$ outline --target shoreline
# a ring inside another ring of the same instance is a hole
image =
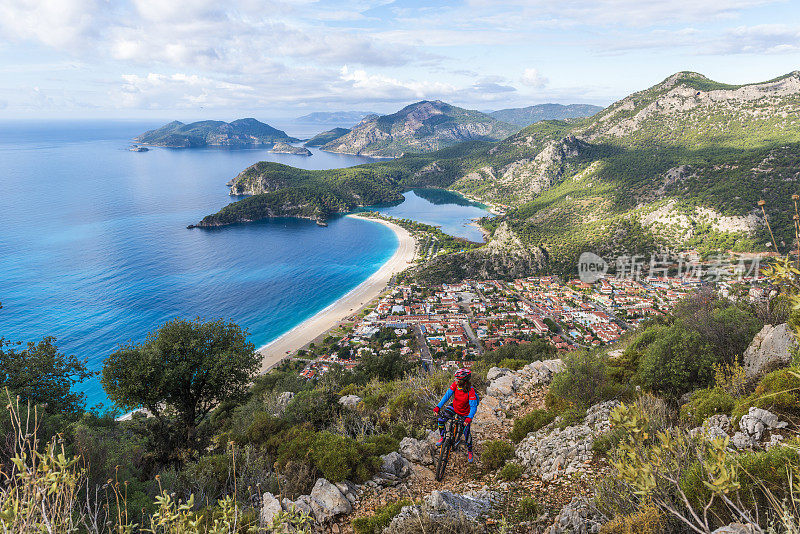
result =
[[[358,313],[385,290],[392,276],[408,268],[416,256],[416,240],[408,231],[398,225],[388,221],[360,216],[352,213],[345,216],[382,224],[392,230],[398,238],[399,244],[393,255],[371,276],[339,299],[274,340],[259,348],[257,352],[262,356],[260,374],[265,373],[316,339],[325,336],[329,331],[338,326],[347,318]]]

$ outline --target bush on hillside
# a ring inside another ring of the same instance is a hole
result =
[[[706,341],[698,332],[686,329],[678,323],[667,327],[657,327],[656,338],[642,353],[637,372],[637,381],[650,390],[674,400],[693,389],[710,386],[714,380],[714,364],[721,361],[721,357],[714,354]]]
[[[698,291],[679,303],[672,312],[676,322],[680,324],[686,329],[697,333],[719,360],[726,363],[732,363],[735,357],[742,354],[763,325],[762,321],[750,311],[742,308],[719,296],[717,292],[709,287]]]
[[[287,407],[284,416],[285,419],[292,424],[310,423],[316,428],[320,429],[329,423],[335,416],[339,409],[338,398],[334,393],[328,390],[318,389],[308,390],[297,393]]]
[[[583,352],[577,352],[569,355],[563,359],[565,366],[563,371],[555,375],[545,398],[545,403],[548,410],[557,414],[570,409],[584,410],[597,403],[618,397],[627,391],[625,387],[613,381],[608,374],[605,356]]]
[[[732,422],[737,425],[740,418],[746,414],[752,406],[769,410],[782,415],[800,416],[800,369],[792,367],[777,370],[769,373],[761,378],[754,392],[749,396],[737,402],[732,415]]]
[[[267,413],[262,412],[254,414],[252,422],[246,431],[243,440],[248,443],[261,444],[266,444],[270,439],[280,435],[290,427],[289,423],[285,420],[271,415]]]
[[[791,496],[791,475],[800,469],[800,460],[795,443],[795,447],[773,447],[765,451],[748,452],[736,455],[731,464],[741,488],[727,496],[735,502],[741,503],[742,508],[749,510],[767,510],[771,508],[769,494],[779,503]],[[712,496],[704,482],[709,477],[699,462],[695,462],[681,477],[680,487],[685,493],[695,509],[700,509]],[[709,510],[724,524],[735,520],[729,509],[720,501]]]
[[[351,524],[356,534],[380,534],[391,522],[394,517],[398,515],[403,507],[413,504],[410,500],[405,499],[395,502],[389,503],[375,510],[373,515],[353,519]]]
[[[501,440],[490,440],[483,443],[480,457],[484,466],[490,469],[499,469],[504,466],[507,460],[511,459],[514,455],[514,448],[512,444]]]
[[[659,509],[652,505],[645,505],[634,513],[627,515],[616,516],[607,523],[601,526],[600,530],[600,534],[664,534],[667,520]]]
[[[499,477],[503,480],[509,481],[513,481],[519,479],[525,469],[519,464],[511,462],[512,463],[506,463],[502,468],[499,473]]]
[[[351,438],[325,432],[320,432],[315,436],[310,452],[310,458],[325,478],[332,482],[347,480],[359,482],[369,479],[374,472],[380,467],[381,463],[379,455],[369,454],[362,444]]]
[[[538,409],[519,418],[514,419],[513,428],[508,437],[515,443],[518,443],[526,437],[529,433],[537,431],[551,422],[555,419],[555,415],[547,411]]]
[[[692,394],[691,400],[680,409],[680,417],[682,421],[694,427],[701,426],[706,419],[714,415],[721,414],[730,415],[734,408],[735,404],[735,400],[730,393],[718,387],[704,389],[698,390]]]

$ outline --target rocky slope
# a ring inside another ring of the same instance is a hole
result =
[[[522,108],[511,108],[495,111],[490,113],[491,116],[501,121],[525,127],[544,120],[561,120],[582,118],[591,116],[604,109],[600,106],[585,104],[572,104],[566,105],[549,103],[530,106]]]
[[[366,117],[347,134],[326,144],[322,148],[329,151],[380,157],[395,157],[412,152],[428,152],[469,140],[500,140],[516,132],[518,128],[479,112],[456,107],[440,101],[422,101],[406,107],[391,115]]]
[[[269,145],[279,141],[286,142],[297,142],[296,138],[288,136],[284,131],[278,130],[253,118],[246,118],[227,123],[220,121],[202,121],[186,124],[179,121],[173,121],[160,128],[148,131],[136,137],[136,141],[148,145],[175,148],[184,148],[214,146],[234,148],[241,147]]]
[[[352,130],[345,128],[336,128],[319,133],[304,143],[305,146],[320,147],[337,139],[349,133]]]

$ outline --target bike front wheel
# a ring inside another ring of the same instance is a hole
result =
[[[435,477],[437,481],[441,481],[444,477],[449,457],[452,442],[452,438],[448,437],[442,445],[440,451],[436,469]]]

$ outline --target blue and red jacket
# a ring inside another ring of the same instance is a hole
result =
[[[453,400],[453,409],[456,414],[472,419],[476,413],[479,402],[479,397],[471,385],[469,391],[464,391],[458,387],[458,382],[454,381],[441,400],[438,404],[439,409],[442,409],[452,396]]]

